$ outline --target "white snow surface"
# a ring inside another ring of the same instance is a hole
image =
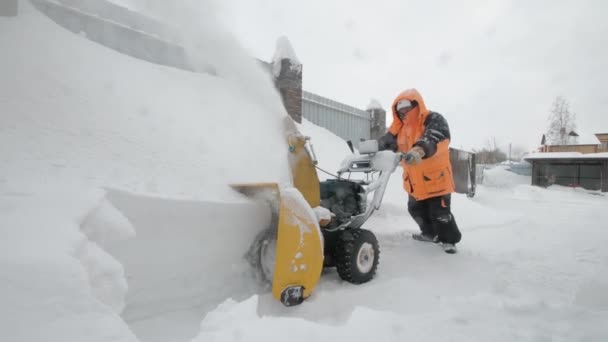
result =
[[[320,206],[318,207],[313,208],[313,210],[317,218],[317,222],[319,222],[322,220],[331,220],[331,211],[323,207]]]
[[[599,159],[608,158],[608,152],[598,153],[585,153],[585,154],[578,152],[538,152],[527,155],[523,158],[524,160],[547,159]]]
[[[219,72],[217,77],[160,66],[126,56],[66,31],[33,8],[28,1],[21,1],[18,18],[0,18],[0,45],[4,47],[0,63],[0,231],[3,237],[0,242],[0,341],[123,341],[148,340],[148,333],[163,339],[174,338],[174,329],[162,335],[174,323],[173,316],[203,310],[193,315],[198,323],[208,306],[218,304],[212,295],[200,301],[201,293],[217,287],[218,302],[233,292],[248,293],[248,283],[239,276],[249,277],[249,270],[242,270],[242,254],[259,229],[268,223],[267,213],[229,188],[229,183],[256,182],[289,183],[287,152],[282,127],[286,114],[270,78],[231,41],[215,39],[220,27],[208,31],[207,41],[216,41],[204,56],[196,51],[190,55],[201,64],[213,64]],[[216,274],[220,284],[209,278],[211,264],[225,264],[226,272]],[[197,323],[182,331],[185,336],[196,336]],[[236,278],[237,292],[222,282]]]
[[[284,113],[268,79],[245,74],[249,86],[257,81],[262,85],[249,93],[235,74],[222,77],[188,73],[147,63],[116,53],[63,30],[22,1],[18,18],[0,18],[0,46],[6,46],[0,61],[0,197],[0,341],[368,341],[608,341],[608,252],[605,248],[608,197],[601,193],[556,186],[547,189],[530,186],[530,177],[515,175],[502,166],[484,171],[484,182],[473,199],[456,193],[452,200],[453,213],[463,234],[458,254],[448,256],[437,245],[415,241],[410,236],[418,228],[407,212],[407,197],[402,188],[401,167],[392,175],[382,206],[364,226],[377,234],[381,250],[377,277],[365,285],[352,285],[340,280],[334,269],[327,269],[311,298],[298,307],[284,308],[257,282],[242,257],[253,239],[269,220],[268,208],[242,198],[226,185],[232,182],[274,181],[284,183],[288,177],[286,151],[280,127]],[[305,120],[298,128],[311,138],[321,167],[333,173],[351,152],[343,140]],[[229,71],[230,59],[219,69]],[[315,212],[311,209],[305,216],[314,220]],[[228,50],[211,50],[222,56]],[[322,180],[331,177],[319,171]]]
[[[585,155],[579,152],[536,152],[525,156],[524,159],[540,159],[569,158],[577,158]]]
[[[338,340],[435,341],[602,341],[608,338],[605,322],[608,318],[608,296],[605,291],[608,281],[608,254],[603,247],[608,236],[602,224],[608,217],[604,208],[608,202],[607,197],[561,187],[545,189],[529,186],[529,178],[513,175],[501,166],[486,175],[486,179],[503,178],[507,181],[494,180],[488,185],[480,186],[474,199],[456,193],[453,198],[453,212],[464,236],[457,255],[447,255],[437,245],[413,241],[409,235],[418,229],[406,213],[406,196],[402,193],[399,174],[393,176],[382,208],[366,225],[379,236],[382,250],[378,275],[372,282],[359,286],[340,281],[333,270],[327,270],[318,289],[301,307],[286,309],[272,302],[267,295],[256,295],[243,302],[228,300],[206,315],[197,341],[333,341]]]

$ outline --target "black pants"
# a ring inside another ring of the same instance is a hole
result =
[[[451,194],[431,198],[420,201],[416,201],[413,197],[409,196],[408,205],[408,210],[411,215],[419,226],[422,233],[432,236],[437,236],[440,242],[456,244],[461,240],[461,233],[458,228],[454,217],[451,212],[450,206],[451,202]]]

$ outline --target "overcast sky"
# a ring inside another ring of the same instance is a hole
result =
[[[608,77],[608,1],[527,1],[435,0],[431,1],[345,0],[232,0],[220,2],[220,18],[254,56],[266,60],[271,60],[278,36],[287,35],[304,67],[304,89],[364,109],[373,97],[387,109],[395,96],[406,88],[415,87],[421,92],[429,108],[445,115],[451,125],[453,145],[468,148],[482,146],[488,137],[494,137],[505,147],[511,142],[531,149],[537,146],[547,126],[548,109],[556,95],[566,96],[577,115],[577,122],[581,132],[588,134],[608,131],[608,98],[604,90]]]

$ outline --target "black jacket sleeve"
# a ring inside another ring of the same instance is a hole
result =
[[[397,138],[389,132],[386,133],[386,134],[379,139],[378,140],[379,151],[387,150],[390,150],[394,152],[398,151],[397,150]]]
[[[434,112],[430,112],[426,119],[424,124],[425,130],[422,136],[413,146],[420,146],[424,150],[425,154],[424,158],[428,158],[434,155],[437,150],[437,143],[438,143],[446,139],[451,139],[449,127],[446,119],[441,114]]]

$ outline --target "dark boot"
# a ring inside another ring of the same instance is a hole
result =
[[[436,227],[438,239],[438,242],[442,243],[445,251],[452,254],[456,252],[455,245],[461,240],[462,236],[461,232],[459,230],[454,217],[451,211],[451,194],[439,197],[429,199],[429,209],[432,223]]]
[[[437,235],[435,231],[435,228],[431,220],[429,208],[427,201],[417,201],[412,197],[410,195],[408,202],[408,211],[412,217],[418,225],[421,232],[412,235],[413,239],[420,241],[427,242],[437,242]]]

